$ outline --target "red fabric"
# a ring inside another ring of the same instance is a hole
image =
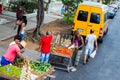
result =
[[[46,54],[46,53],[50,52],[50,48],[52,40],[52,35],[48,35],[50,36],[45,36],[41,38],[40,43],[41,48],[41,52]]]
[[[17,10],[16,16],[18,21],[22,16],[23,12],[22,10]]]
[[[0,13],[2,13],[2,5],[0,3]]]
[[[7,61],[13,62],[18,52],[20,52],[20,49],[17,44],[12,44],[14,45],[9,46],[7,50],[3,56],[4,56]]]

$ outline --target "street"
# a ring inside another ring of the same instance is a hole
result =
[[[69,72],[69,73],[65,71],[60,70],[56,70],[55,73],[53,73],[56,77],[57,78],[51,80],[119,80],[120,78],[120,65],[119,67],[120,63],[120,46],[119,48],[120,42],[119,44],[120,38],[120,29],[119,31],[120,25],[119,27],[120,23],[120,17],[119,19],[120,14],[120,10],[119,9],[114,19],[111,19],[109,22],[109,28],[108,33],[105,37],[102,44],[99,44],[99,48],[96,56],[94,59],[90,59],[90,61],[85,65],[81,64],[83,63],[83,56],[82,54],[81,58],[78,68],[77,66],[77,71],[75,72]]]

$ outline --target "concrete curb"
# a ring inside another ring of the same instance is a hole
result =
[[[2,14],[13,17],[16,17],[16,13],[14,12],[7,11],[3,10],[2,13]],[[29,18],[35,17],[37,14],[38,13],[32,13],[30,14],[25,14],[26,17]]]

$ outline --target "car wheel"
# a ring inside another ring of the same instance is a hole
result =
[[[111,17],[113,18],[112,19],[116,16],[115,15]]]

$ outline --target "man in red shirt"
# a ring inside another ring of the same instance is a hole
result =
[[[50,50],[52,39],[52,35],[50,31],[47,31],[46,34],[46,36],[43,36],[40,41],[40,52],[41,50],[40,58],[40,62],[49,62],[50,51],[52,50]]]

